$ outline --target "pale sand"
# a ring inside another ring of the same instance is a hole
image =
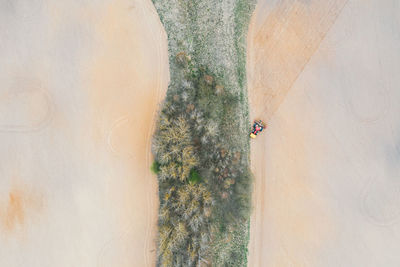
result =
[[[249,266],[394,266],[400,266],[398,247],[400,239],[400,202],[399,161],[400,107],[397,103],[400,99],[400,48],[400,8],[397,1],[310,1],[260,1],[249,32],[249,94],[252,117],[258,117],[269,122],[268,130],[252,142],[252,166],[255,176]]]
[[[110,6],[111,1],[95,1],[85,6],[70,3],[4,2],[0,3],[0,57],[0,132],[1,136],[0,201],[0,266],[154,266],[157,203],[156,180],[148,170],[151,155],[149,144],[157,106],[165,91],[168,77],[165,35],[150,2],[125,2],[121,0]],[[399,161],[399,84],[399,7],[395,1],[349,1],[340,14],[344,1],[322,1],[329,6],[317,5],[320,1],[260,1],[257,11],[258,20],[253,22],[249,36],[249,87],[252,115],[270,121],[270,127],[252,145],[252,161],[255,174],[254,211],[252,219],[249,266],[400,266],[398,250],[400,228]],[[268,39],[264,33],[277,32]],[[255,29],[263,29],[255,39]]]
[[[151,162],[150,141],[159,104],[165,94],[168,78],[166,35],[150,1],[98,1],[81,4],[65,1],[1,1],[0,6],[0,105],[0,158],[2,163],[0,169],[0,266],[64,267],[76,266],[89,267],[102,266],[154,266],[157,211],[158,200],[156,178],[149,170]]]

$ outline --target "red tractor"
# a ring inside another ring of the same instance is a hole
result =
[[[260,120],[255,120],[250,135],[251,138],[256,138],[257,134],[261,132],[265,127],[264,123]]]

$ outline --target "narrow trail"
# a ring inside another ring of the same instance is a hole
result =
[[[145,178],[148,182],[148,188],[151,189],[147,194],[147,224],[144,248],[144,252],[145,266],[154,266],[156,259],[156,244],[152,250],[151,245],[155,240],[157,229],[157,217],[158,207],[154,206],[158,198],[157,193],[157,183],[154,176],[150,171],[149,168],[151,164],[152,157],[151,148],[151,139],[155,128],[156,118],[158,107],[154,111],[152,115],[153,120],[150,128],[145,140],[146,144],[146,166],[148,167],[147,174]],[[157,34],[149,23],[146,14],[145,8],[155,16],[160,26],[160,29],[164,29],[150,0],[145,0],[141,6],[142,12],[146,18],[145,22],[151,32],[152,39],[155,44],[157,44],[157,58],[159,59],[156,76],[157,82],[155,93],[156,102],[160,103],[165,92],[166,86],[164,86],[165,76],[164,67],[163,63],[165,62],[166,58],[162,50],[162,40],[165,35],[161,30]],[[150,259],[151,255],[150,254],[154,251],[153,260]]]
[[[275,0],[268,4],[258,3],[249,27],[248,44],[248,81],[250,109],[250,117],[269,121],[284,100],[290,89],[301,74],[340,14],[348,0],[310,1],[297,1]],[[251,220],[248,266],[254,267],[263,266],[273,266],[277,264],[263,257],[263,238],[265,223],[265,199],[267,172],[265,165],[267,143],[265,133],[251,143],[251,167],[255,178],[253,196],[253,212]]]
[[[134,89],[139,90],[147,90],[142,94],[149,97],[145,99],[140,93],[139,95],[148,106],[141,106],[142,109],[137,109],[138,115],[134,116],[129,113],[125,113],[115,120],[106,138],[107,145],[111,153],[116,156],[134,159],[135,156],[140,157],[142,170],[138,171],[138,178],[142,180],[140,185],[143,185],[141,197],[135,200],[142,202],[143,210],[140,220],[143,224],[141,233],[136,233],[138,226],[136,222],[137,218],[131,218],[132,222],[126,225],[119,235],[114,236],[101,248],[96,265],[100,267],[106,266],[110,266],[111,262],[117,261],[117,266],[128,266],[128,264],[137,264],[134,266],[155,266],[156,260],[156,247],[157,225],[158,203],[158,188],[156,176],[149,170],[152,162],[151,141],[154,131],[159,107],[166,93],[168,78],[168,72],[166,40],[164,29],[155,10],[151,0],[138,0],[131,4],[127,9],[135,9],[136,14],[142,19],[142,32],[151,43],[149,49],[153,51],[152,59],[154,58],[153,72],[151,78],[150,86]],[[120,152],[118,146],[114,145],[113,141],[115,141],[114,130],[125,125],[132,125],[136,122],[135,117],[146,116],[145,122],[139,126],[145,131],[140,134],[138,145],[144,148],[138,155],[136,150]],[[116,255],[123,255],[127,253],[128,259],[113,259],[112,257]],[[148,113],[140,115],[140,112],[148,112],[144,109],[149,106]]]

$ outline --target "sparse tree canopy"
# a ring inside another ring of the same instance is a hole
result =
[[[160,207],[159,212],[158,258],[157,266],[227,266],[231,267],[246,266],[250,200],[249,143],[247,134],[249,123],[245,81],[245,39],[248,21],[256,0],[220,1],[211,0],[193,1],[171,1],[153,0],[168,36],[171,79],[166,98],[161,107],[152,145],[155,162],[152,167],[158,178]]]

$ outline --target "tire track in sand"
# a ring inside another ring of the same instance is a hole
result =
[[[146,173],[144,178],[147,182],[146,191],[146,225],[143,252],[144,266],[155,266],[155,254],[152,261],[150,252],[156,251],[151,246],[155,240],[155,236],[157,224],[157,214],[158,210],[155,204],[155,198],[158,198],[157,193],[157,184],[154,176],[150,171],[150,165],[152,160],[151,145],[151,140],[155,127],[155,120],[152,120],[150,127],[144,138],[145,146],[145,159]],[[167,80],[166,74],[164,70],[164,64],[166,57],[162,50],[163,46],[163,38],[166,39],[163,27],[155,10],[151,2],[147,0],[134,2],[132,8],[138,8],[144,18],[144,23],[146,28],[150,33],[151,40],[156,46],[157,69],[154,79],[156,79],[156,85],[154,88],[154,99],[157,104],[150,117],[155,118],[158,111],[158,106],[165,92],[164,80]],[[131,227],[128,227],[124,232],[105,243],[99,255],[98,264],[96,264],[100,267],[110,266],[103,262],[110,250],[122,250],[126,253],[129,253],[129,250],[135,248],[131,245],[133,236]],[[120,117],[114,122],[106,139],[107,146],[113,154],[130,158],[135,155],[129,153],[120,153],[113,143],[113,138],[114,130],[123,125],[131,123],[131,118],[128,113]],[[157,20],[159,32],[157,32],[153,29],[154,23],[153,19]],[[133,262],[126,258],[123,264],[132,264]]]
[[[157,57],[159,60],[156,77],[157,78],[156,95],[156,102],[160,103],[163,90],[162,91],[164,78],[165,73],[162,65],[165,60],[165,56],[162,52],[162,36],[165,37],[163,30],[162,32],[163,26],[159,19],[159,17],[152,4],[149,0],[146,0],[141,6],[143,14],[146,18],[146,23],[151,32],[153,42],[157,43]],[[145,266],[149,266],[150,258],[150,246],[152,235],[152,231],[156,233],[157,221],[154,226],[156,228],[152,230],[153,224],[152,222],[153,218],[157,219],[157,213],[158,211],[154,205],[154,200],[152,195],[149,192],[147,195],[147,206],[149,211],[147,216],[147,226],[145,238],[144,254],[145,260]],[[157,184],[154,176],[149,170],[151,163],[152,158],[151,147],[151,138],[155,129],[156,115],[159,109],[155,109],[152,115],[154,119],[152,123],[149,131],[146,136],[146,165],[148,168],[146,178],[149,183],[149,188],[155,188],[157,193]],[[147,10],[151,12],[156,17],[161,29],[159,33],[155,33],[148,20],[146,14],[144,5],[146,5]]]

